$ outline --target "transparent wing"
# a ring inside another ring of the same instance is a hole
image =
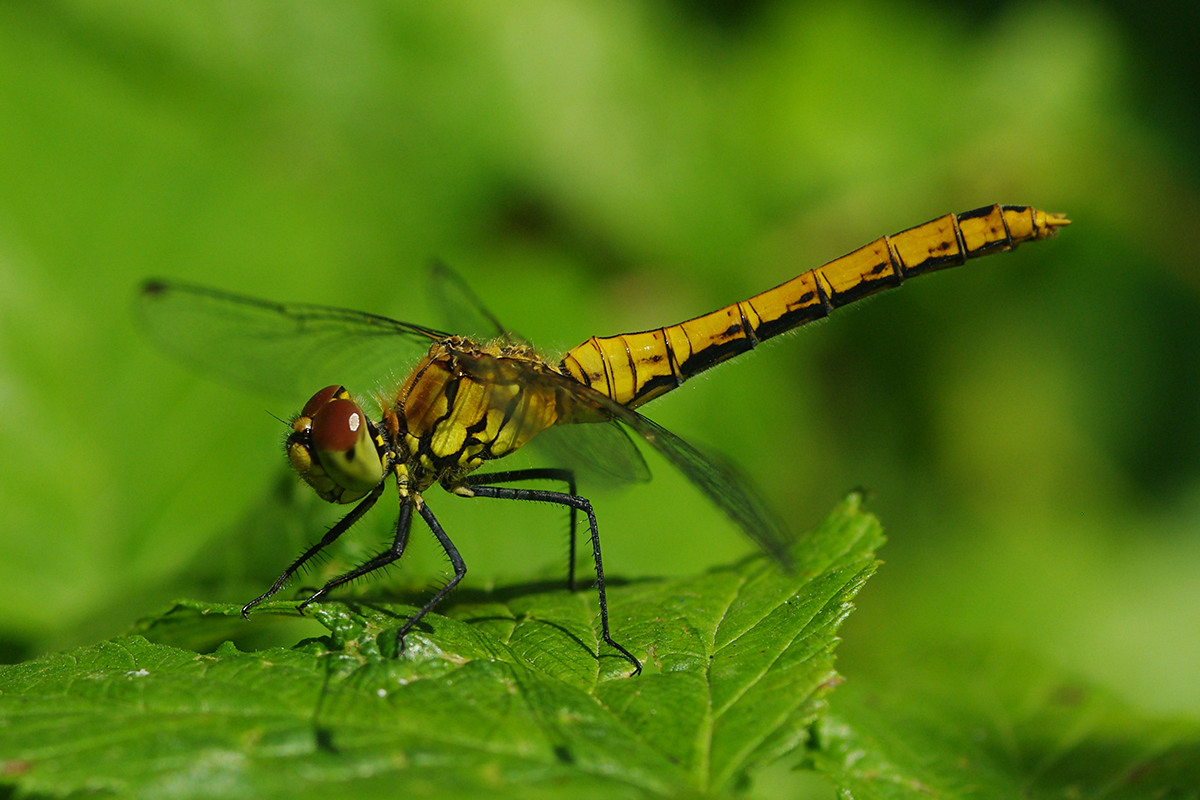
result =
[[[566,402],[576,406],[579,420],[595,420],[560,426],[563,434],[575,431],[586,434],[589,429],[600,430],[613,427],[613,422],[619,422],[638,435],[676,467],[723,511],[764,550],[784,564],[790,564],[790,547],[795,540],[782,520],[748,480],[736,467],[721,456],[703,453],[656,423],[591,388],[555,372],[529,369],[525,381],[552,385]],[[538,435],[530,444],[535,444],[544,436],[558,431],[553,428]],[[623,442],[633,447],[626,435]]]
[[[704,454],[682,439],[651,420],[584,386],[589,393],[596,394],[601,405],[617,419],[639,435],[677,468],[708,497],[737,525],[766,552],[785,565],[791,565],[791,546],[795,540],[782,519],[761,495],[753,484],[732,462],[714,453]]]
[[[438,259],[431,264],[430,289],[435,308],[439,308],[453,331],[461,335],[476,337],[482,340],[502,339],[510,343],[528,343],[523,337],[506,326],[492,313],[461,275]]]
[[[650,480],[651,474],[640,452],[620,426],[613,424],[591,424],[585,425],[556,426],[538,435],[527,447],[540,454],[548,463],[573,468],[587,485],[607,487]],[[510,343],[528,343],[523,337],[505,325],[488,308],[465,280],[442,261],[434,261],[431,270],[431,289],[436,306],[444,311],[454,325],[453,330],[488,339],[501,339]],[[530,378],[536,380],[535,374],[531,373]]]
[[[624,428],[614,422],[554,426],[538,434],[528,445],[549,464],[576,468],[577,475],[586,486],[610,488],[634,482],[641,483],[649,481],[652,475],[640,452]]]
[[[363,312],[303,303],[278,303],[191,284],[153,280],[144,284],[137,300],[137,311],[147,335],[163,350],[210,375],[263,393],[299,402],[324,385],[341,384],[363,395],[403,377],[407,369],[435,342],[448,336],[435,330]]]

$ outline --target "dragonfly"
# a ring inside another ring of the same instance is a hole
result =
[[[459,497],[536,501],[566,507],[571,513],[571,553],[568,586],[574,588],[576,514],[586,516],[596,577],[601,639],[639,674],[642,662],[612,636],[597,517],[591,501],[577,493],[575,471],[567,467],[534,467],[486,472],[477,470],[555,432],[591,431],[584,450],[601,470],[634,479],[648,479],[648,471],[625,431],[629,431],[671,463],[767,552],[786,564],[793,539],[779,517],[731,463],[701,451],[638,412],[638,408],[683,384],[689,378],[756,347],[759,343],[827,315],[836,309],[917,276],[1053,236],[1069,219],[1027,206],[999,204],[941,217],[871,243],[754,296],[684,322],[644,331],[589,338],[557,359],[546,357],[498,321],[462,279],[443,269],[441,285],[482,334],[454,334],[369,313],[309,303],[279,303],[183,282],[151,280],[143,284],[138,303],[146,330],[163,350],[234,382],[270,388],[338,370],[372,383],[354,387],[373,394],[356,397],[345,383],[331,382],[313,394],[290,423],[284,450],[294,471],[325,501],[354,507],[287,567],[267,590],[242,607],[243,617],[281,590],[298,571],[361,519],[394,480],[400,508],[390,547],[329,581],[298,604],[301,612],[339,587],[393,563],[405,553],[415,515],[423,520],[449,559],[454,575],[396,631],[399,648],[407,634],[465,578],[466,563],[424,498],[434,484]],[[565,491],[512,486],[529,480],[565,484]]]

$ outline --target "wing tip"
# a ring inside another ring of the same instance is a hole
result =
[[[140,288],[139,295],[146,297],[156,297],[165,294],[170,288],[166,282],[160,279],[155,278],[151,278],[143,281]]]

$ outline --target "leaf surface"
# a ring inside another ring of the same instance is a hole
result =
[[[959,800],[1007,797],[1123,800],[1200,797],[1200,726],[1193,721],[1147,718],[1106,692],[1013,652],[973,643],[916,648],[909,644],[868,677],[849,680],[832,700],[830,712],[818,722],[810,763],[855,800]]]
[[[243,652],[227,641],[208,654],[165,643],[213,622],[221,632],[236,606],[182,603],[128,636],[0,669],[0,779],[31,792],[56,795],[99,790],[140,797],[375,797],[400,789],[409,797],[730,796],[746,785],[750,773],[801,746],[837,680],[831,656],[837,627],[851,609],[851,599],[875,568],[874,549],[883,541],[878,524],[851,496],[822,526],[796,545],[796,570],[785,572],[763,555],[692,579],[642,582],[609,589],[614,635],[646,663],[642,676],[628,677],[628,662],[599,643],[597,616],[591,592],[517,592],[452,605],[410,634],[403,653],[395,653],[394,634],[413,608],[389,603],[322,604],[312,612],[328,633],[292,647]],[[293,603],[264,606],[272,614],[292,615]]]

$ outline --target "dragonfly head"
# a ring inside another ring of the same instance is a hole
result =
[[[336,503],[349,503],[364,497],[384,479],[387,459],[383,441],[370,421],[344,387],[335,385],[323,388],[312,396],[292,423],[293,431],[286,441],[286,451],[291,465],[322,499]]]

